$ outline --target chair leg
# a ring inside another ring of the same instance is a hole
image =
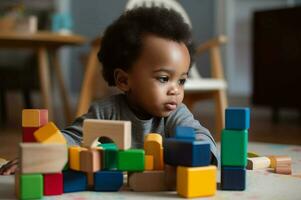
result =
[[[227,100],[226,93],[224,90],[220,90],[215,93],[215,114],[216,118],[215,125],[216,123],[215,127],[216,135],[215,133],[215,138],[218,142],[221,138],[221,132],[222,130],[225,126],[225,110],[228,104]]]

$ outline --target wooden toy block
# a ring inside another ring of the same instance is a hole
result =
[[[150,133],[146,135],[144,141],[144,145],[145,155],[152,155],[154,159],[154,170],[162,170],[164,169],[163,156],[162,135],[154,133]]]
[[[112,143],[107,143],[103,144],[98,145],[103,148],[102,167],[105,170],[112,170],[117,168],[117,163],[118,149],[116,144]]]
[[[195,132],[194,128],[190,127],[177,126],[175,129],[175,138],[182,139],[186,139],[195,140]]]
[[[121,150],[118,152],[117,161],[117,169],[121,171],[144,171],[145,166],[145,162],[144,158],[145,154],[144,150],[140,149],[130,149],[128,150]]]
[[[133,191],[140,192],[152,192],[163,191],[167,191],[168,188],[166,187],[165,180],[165,172],[162,170],[154,170],[152,171],[136,172],[128,174],[128,182],[129,186]]]
[[[246,167],[247,163],[247,153],[248,135],[248,131],[246,130],[228,130],[224,129],[222,132],[221,147],[221,162],[222,166],[239,166]]]
[[[118,191],[121,187],[123,184],[123,173],[120,171],[99,171],[95,173],[94,174],[94,190],[97,191]]]
[[[40,174],[21,174],[20,177],[19,184],[20,182],[19,191],[20,192],[19,197],[21,199],[39,199],[43,197],[43,176]]]
[[[292,159],[291,161],[291,157],[287,156],[276,156],[272,155],[267,157],[270,159],[270,167],[272,168],[276,168],[278,166],[284,166],[291,165]]]
[[[177,170],[177,167],[175,166],[173,166],[165,164],[164,170],[165,172],[165,184],[168,190],[173,191],[177,190],[176,189]]]
[[[101,169],[102,157],[102,151],[98,149],[93,149],[87,149],[80,151],[80,171],[87,172],[87,173],[91,172],[95,172],[100,170]]]
[[[54,173],[61,172],[67,162],[68,158],[67,146],[62,144],[50,144],[28,143],[20,143],[20,168],[22,174],[31,173]]]
[[[65,193],[73,192],[84,191],[87,189],[87,177],[85,173],[84,172],[69,170],[65,171],[63,171],[63,183],[64,187],[63,188]]]
[[[48,110],[42,109],[23,109],[22,114],[22,127],[39,127],[45,125],[48,121]]]
[[[144,170],[153,170],[154,168],[154,157],[151,155],[145,155],[145,166]]]
[[[131,146],[131,122],[129,121],[106,120],[87,119],[85,119],[83,125],[83,145],[86,147],[90,147],[92,144],[97,138],[104,137],[110,138],[117,145],[119,149],[125,150],[130,148]]]
[[[69,156],[68,154],[69,160],[68,158],[69,164],[69,168],[76,171],[80,171],[80,152],[84,150],[86,150],[88,149],[83,147],[77,146],[70,146],[68,149]]]
[[[63,174],[61,173],[54,173],[52,174],[45,174],[43,175],[44,181],[44,195],[48,196],[49,195],[61,195],[63,192]]]
[[[187,198],[200,197],[211,196],[215,194],[216,190],[216,170],[217,172],[216,166],[194,167],[184,167],[181,166],[177,167],[177,193],[181,196]]]
[[[222,165],[221,174],[221,189],[224,190],[245,190],[246,184],[246,169],[242,167],[223,167]]]
[[[292,173],[292,169],[290,164],[286,165],[282,165],[276,166],[276,167],[274,171],[275,173],[280,174],[291,175]]]
[[[250,125],[250,110],[249,108],[239,107],[230,107],[226,109],[225,114],[225,129],[230,130],[240,130],[249,129]]]
[[[27,142],[31,143],[33,142],[37,142],[37,141],[34,136],[34,132],[40,128],[38,127],[22,127],[22,142],[25,142],[23,143]]]
[[[177,166],[177,165],[186,166],[191,166],[195,167],[200,166],[207,166],[209,165],[211,160],[210,143],[207,141],[203,141],[185,140],[174,138],[166,138],[164,141],[164,162],[167,164]]]
[[[34,132],[34,136],[36,140],[40,143],[46,144],[47,143],[54,143],[63,144],[67,144],[65,137],[63,135],[53,122],[50,122],[40,128],[36,131]]]
[[[270,164],[270,159],[267,157],[254,157],[252,158],[248,158],[247,161],[247,169],[253,170],[258,169],[264,169],[269,168]]]
[[[87,178],[88,189],[93,189],[94,187],[94,173],[92,172],[88,172],[87,174],[86,172]]]

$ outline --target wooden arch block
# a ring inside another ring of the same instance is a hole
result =
[[[154,133],[150,133],[146,135],[144,141],[144,145],[145,155],[152,155],[154,160],[154,170],[163,170],[164,166],[163,157],[162,136],[159,134]]]

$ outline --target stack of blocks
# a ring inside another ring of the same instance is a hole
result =
[[[250,126],[250,112],[249,108],[230,107],[226,109],[225,117],[226,116],[225,122],[226,126],[222,132],[221,147],[221,190],[245,190],[246,184],[246,177],[247,155],[248,133],[248,129]]]

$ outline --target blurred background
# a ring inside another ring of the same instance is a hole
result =
[[[184,8],[191,21],[193,36],[196,44],[200,44],[220,35],[225,35],[228,42],[220,47],[222,64],[227,88],[226,93],[229,106],[251,106],[251,118],[250,141],[293,144],[301,144],[301,82],[301,0],[229,0],[225,1],[215,0],[178,0],[177,2]],[[42,31],[57,32],[63,34],[76,34],[85,38],[85,42],[80,45],[63,47],[59,49],[59,61],[61,65],[63,77],[70,101],[71,115],[75,118],[87,63],[91,49],[91,41],[101,36],[107,26],[113,22],[125,9],[128,0],[55,0],[51,1],[43,0],[0,0],[0,32],[12,31],[33,33]],[[0,155],[8,154],[8,158],[12,157],[16,151],[6,147],[10,144],[14,145],[21,140],[21,113],[23,108],[43,108],[43,102],[41,97],[36,54],[34,49],[2,48],[0,40],[0,78],[1,102]],[[197,119],[215,135],[220,134],[215,132],[215,113],[212,99],[194,103],[192,111]],[[61,129],[71,123],[65,119],[63,112],[64,108],[59,97],[59,86],[55,78],[51,78],[52,92],[51,100],[55,111],[53,120]],[[196,60],[198,72],[204,77],[211,77],[211,72],[210,66],[211,62],[209,53],[205,53]],[[103,85],[93,89],[95,94],[93,99],[102,98],[111,90],[103,86],[104,82],[100,80],[95,85]],[[50,62],[50,76],[54,73]],[[29,28],[31,23],[36,24],[33,28]]]

